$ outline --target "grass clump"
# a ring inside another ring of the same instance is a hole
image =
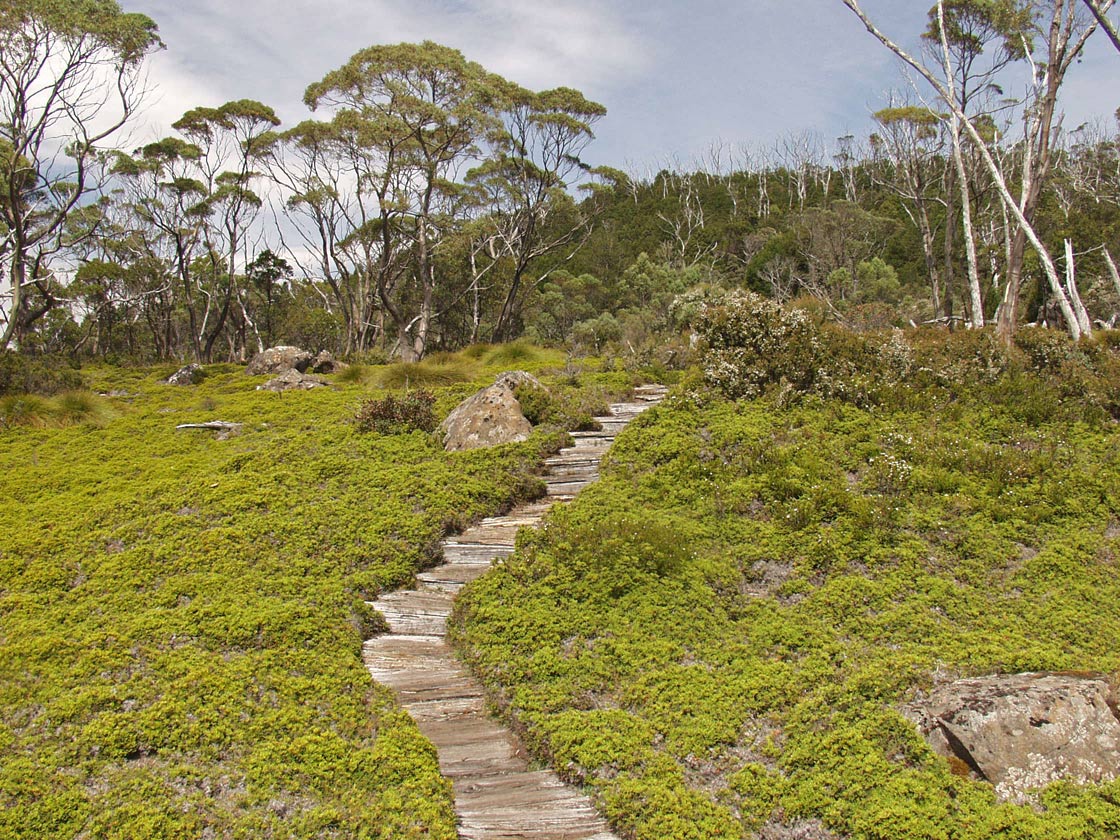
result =
[[[378,371],[375,378],[379,387],[393,389],[426,388],[446,386],[470,382],[478,376],[478,366],[471,360],[459,358],[450,354],[435,354],[420,362],[414,363],[400,363],[389,365]]]
[[[533,367],[553,362],[559,354],[554,351],[548,351],[524,341],[516,341],[491,347],[481,357],[481,361],[488,367],[514,368]]]
[[[49,397],[27,394],[19,394],[0,397],[0,429],[17,427],[50,428],[81,424],[103,426],[113,418],[114,412],[105,399],[87,391],[72,391]]]
[[[363,364],[355,363],[349,365],[333,377],[336,382],[350,384],[357,384],[366,382],[370,377],[370,369]]]

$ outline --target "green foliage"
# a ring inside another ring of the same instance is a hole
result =
[[[801,390],[807,389],[814,382],[823,359],[822,347],[816,329],[808,316],[800,310],[783,308],[777,303],[752,292],[736,291],[707,302],[701,307],[694,325],[706,344],[704,372],[708,382],[730,396],[757,397],[769,384],[788,383]]]
[[[106,399],[88,392],[75,391],[61,394],[52,398],[23,394],[0,397],[0,428],[9,428],[23,426],[40,428],[65,426],[81,423],[98,426],[108,423],[116,413]]]
[[[449,526],[493,514],[538,486],[533,471],[551,436],[495,450],[448,454],[428,435],[357,435],[348,420],[364,390],[356,384],[280,396],[251,390],[239,366],[213,366],[206,382],[189,389],[159,385],[164,370],[87,368],[85,375],[97,390],[129,393],[127,397],[76,396],[63,401],[72,414],[108,402],[115,414],[101,429],[90,424],[0,429],[0,467],[6,479],[0,510],[7,524],[0,562],[0,838],[266,837],[455,838],[450,785],[441,778],[432,748],[362,667],[359,645],[382,625],[364,603],[384,589],[409,583]],[[226,440],[174,426],[219,418],[245,424],[240,435]],[[442,402],[458,395],[436,392]]]
[[[44,357],[10,351],[0,351],[0,395],[15,394],[31,394],[50,395],[61,391],[77,389],[81,386],[81,376],[68,360],[50,357]]]
[[[365,401],[360,407],[355,418],[356,427],[362,432],[373,432],[384,435],[406,433],[414,431],[431,432],[435,430],[437,422],[434,412],[435,397],[429,390],[408,391],[400,397],[390,394],[382,398]]]
[[[757,399],[734,402],[703,388],[677,394],[632,425],[616,442],[600,481],[551,516],[545,531],[522,540],[517,553],[465,590],[452,624],[456,644],[524,731],[533,749],[567,776],[590,786],[619,831],[642,838],[783,836],[801,822],[858,840],[1105,838],[1120,830],[1115,783],[1081,788],[1061,783],[1040,792],[1037,807],[997,803],[989,786],[960,776],[930,749],[895,709],[938,680],[989,673],[1040,670],[1120,672],[1120,581],[1115,574],[1120,476],[1117,426],[1099,407],[1099,374],[1116,361],[1112,348],[1082,346],[1030,336],[1032,352],[1004,351],[988,333],[854,335],[817,327],[817,340],[848,378],[836,397],[814,388],[795,401],[779,386]],[[719,321],[728,335],[771,335],[753,312]],[[1070,385],[1073,357],[1092,386]]]

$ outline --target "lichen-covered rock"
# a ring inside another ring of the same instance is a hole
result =
[[[196,384],[201,381],[203,374],[203,370],[201,366],[197,364],[188,364],[169,376],[164,382],[166,384],[183,386]]]
[[[310,366],[312,372],[318,374],[331,374],[340,372],[348,367],[348,365],[335,359],[329,351],[323,350],[315,357]]]
[[[449,414],[440,427],[446,451],[454,451],[473,449],[527,440],[533,428],[525,417],[511,387],[500,380],[495,384],[481,390],[465,400]]]
[[[1063,674],[1027,673],[964,679],[938,687],[929,696],[906,706],[902,712],[915,723],[936,752],[967,765],[973,776],[991,782],[1001,800],[1024,803],[1028,791],[1061,779],[1079,783],[1110,781],[1120,776],[1120,723],[1112,690],[1106,679]]]
[[[317,377],[306,375],[295,369],[289,369],[277,377],[270,380],[262,385],[258,386],[257,390],[264,390],[278,393],[291,390],[308,390],[325,386],[325,382]]]
[[[294,369],[301,373],[305,372],[312,363],[314,357],[310,352],[291,346],[278,346],[268,349],[258,354],[251,360],[246,369],[246,374],[251,375],[277,374]]]
[[[534,376],[524,371],[507,371],[500,374],[496,377],[495,384],[503,386],[514,392],[520,386],[529,386],[541,389],[547,391],[541,382]]]

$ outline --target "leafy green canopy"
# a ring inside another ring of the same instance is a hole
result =
[[[123,12],[116,0],[0,0],[0,43],[9,49],[27,48],[46,32],[66,43],[87,42],[90,50],[104,49],[113,52],[125,65],[138,64],[153,47],[162,46],[155,21],[143,14]]]

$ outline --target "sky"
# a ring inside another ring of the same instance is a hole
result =
[[[785,137],[811,130],[827,141],[848,133],[864,138],[871,129],[870,114],[885,105],[888,92],[908,85],[893,56],[872,38],[840,0],[544,0],[120,0],[126,10],[146,13],[156,21],[167,48],[152,59],[149,74],[156,90],[134,135],[142,143],[169,132],[169,125],[189,108],[248,97],[271,105],[288,126],[310,116],[301,101],[304,88],[366,46],[428,39],[460,49],[468,58],[520,84],[537,89],[568,85],[606,106],[608,114],[596,127],[597,139],[585,155],[589,161],[643,174],[674,164],[689,167],[714,147],[768,149]],[[1067,128],[1096,117],[1110,117],[1120,104],[1120,54],[1099,34],[1082,62],[1070,71],[1064,96]],[[913,47],[932,0],[865,0],[864,8],[889,35]]]

